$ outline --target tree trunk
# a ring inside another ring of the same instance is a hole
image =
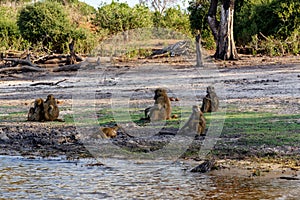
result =
[[[208,23],[212,32],[212,33],[213,34],[216,44],[218,40],[219,30],[219,23],[216,17],[217,10],[218,0],[211,0],[210,7],[208,13]]]
[[[196,57],[197,61],[197,65],[195,66],[199,67],[203,67],[203,63],[201,51],[201,35],[199,32],[195,39],[196,41],[196,47],[197,59]]]
[[[216,52],[214,56],[217,59],[227,60],[232,59],[238,59],[238,55],[236,49],[233,36],[233,24],[234,4],[234,0],[222,0],[221,11],[220,23],[216,20],[217,2],[219,0],[211,0],[211,3],[210,8],[208,14],[208,22],[213,33],[216,42],[217,48]]]
[[[76,57],[75,50],[74,45],[75,47],[75,42],[73,39],[70,44],[69,42],[69,46],[70,54],[67,58],[67,60],[66,64],[68,65],[72,65],[76,63]]]

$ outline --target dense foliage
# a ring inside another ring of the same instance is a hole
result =
[[[99,28],[107,30],[108,34],[113,34],[133,29],[145,27],[152,27],[151,13],[148,8],[141,5],[137,5],[132,8],[126,3],[111,2],[113,3],[98,8],[94,22]]]
[[[68,41],[73,28],[68,16],[63,7],[60,3],[54,2],[47,1],[43,2],[38,2],[34,4],[27,6],[21,10],[17,23],[20,31],[24,39],[28,40],[30,42],[35,45],[39,43],[48,48],[52,50],[56,50],[62,52],[64,48],[64,44]]]
[[[190,0],[188,10],[183,10],[179,7],[171,7],[166,9],[162,12],[152,11],[143,4],[138,5],[131,7],[126,3],[113,2],[109,4],[100,5],[97,10],[91,6],[77,0],[45,0],[30,4],[28,0],[0,0],[0,50],[23,50],[27,49],[52,51],[57,52],[68,52],[68,44],[71,40],[75,40],[76,51],[80,53],[88,53],[104,38],[114,34],[132,29],[141,28],[158,27],[171,29],[187,35],[201,33],[201,40],[204,47],[210,49],[215,48],[215,43],[207,22],[207,14],[210,4],[210,0]],[[271,55],[280,55],[290,53],[295,54],[299,54],[300,50],[300,2],[289,0],[243,0],[235,2],[234,31],[235,40],[238,47],[248,47],[252,49],[252,53],[265,53]]]
[[[170,8],[166,9],[163,13],[161,13],[157,11],[153,13],[153,22],[155,27],[158,27],[171,29],[188,35],[190,34],[189,15],[181,10],[180,7],[175,7],[177,8]]]
[[[196,1],[191,1],[189,5],[188,10],[190,13],[189,17],[190,21],[191,30],[195,35],[199,31],[201,34],[203,46],[206,48],[211,49],[215,47],[215,43],[214,38],[210,30],[207,20],[207,14],[210,4],[211,3],[207,0],[194,0]]]
[[[17,20],[17,14],[18,13],[14,12],[14,8],[8,7],[0,7],[0,17],[1,15],[0,22],[0,49],[1,51],[9,49],[13,50],[17,50],[26,48],[27,43],[23,40],[19,30],[16,22]]]
[[[287,53],[292,53],[297,54],[300,50],[300,38],[299,34],[300,30],[300,2],[291,0],[242,0],[240,1],[235,1],[234,31],[234,35],[237,46],[248,46],[253,48],[253,53],[257,53],[259,52],[271,55],[281,55]],[[213,38],[211,37],[207,22],[207,14],[210,0],[195,0],[190,2],[188,9],[190,13],[190,20],[192,31],[200,30],[202,35],[202,40],[207,43],[207,42],[212,41],[208,44],[212,44]],[[206,45],[208,48],[210,45]]]
[[[245,0],[243,1],[237,1],[236,8],[234,32],[237,43],[237,45],[252,45],[254,49],[258,50],[259,48],[264,50],[264,53],[271,55],[280,55],[287,52],[297,54],[300,50],[299,34],[300,30],[300,1],[284,0]]]

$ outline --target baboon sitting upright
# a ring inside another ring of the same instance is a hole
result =
[[[27,116],[27,120],[30,121],[44,121],[44,108],[43,106],[44,102],[42,98],[37,98],[39,99],[36,99],[34,103],[34,107],[32,107],[30,108]]]
[[[171,118],[171,103],[169,98],[167,94],[165,89],[161,88],[157,88],[155,91],[154,99],[155,101],[154,106],[145,109],[145,117],[149,119],[149,117],[151,121],[167,120]]]
[[[203,99],[203,101],[202,105],[201,110],[203,113],[210,112],[214,112],[218,110],[219,104],[219,99],[215,92],[215,90],[213,86],[208,86],[207,89],[207,94]]]
[[[206,121],[202,112],[201,111],[199,106],[195,105],[192,108],[192,113],[188,121],[187,122],[181,129],[183,131],[187,129],[192,131],[196,131],[198,134],[202,136],[205,135]]]
[[[49,94],[47,97],[47,98],[43,105],[44,105],[44,116],[46,121],[52,121],[57,120],[57,119],[59,115],[59,108],[58,108],[56,100],[52,94]]]

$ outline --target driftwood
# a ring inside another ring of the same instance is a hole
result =
[[[55,68],[51,71],[55,72],[68,71],[76,71],[80,68],[80,64],[72,64],[74,65],[69,65],[61,66],[57,68]]]
[[[38,57],[34,55],[27,51],[23,52],[13,52],[9,51],[5,52],[0,52],[0,62],[1,60],[0,72],[4,72],[27,71],[45,71],[45,68],[54,68],[53,70],[54,72],[67,71],[75,71],[79,69],[80,65],[75,63],[83,62],[83,58],[75,54],[75,44],[74,39],[69,45],[70,54],[68,55],[59,54],[47,55],[42,56]]]
[[[22,66],[12,67],[8,67],[2,68],[0,69],[0,73],[7,72],[17,72],[19,71],[26,72],[24,71],[29,72],[41,72],[45,71],[45,69],[34,66],[20,65]]]
[[[149,56],[152,58],[168,56],[174,57],[175,56],[185,55],[187,52],[189,48],[189,46],[188,41],[180,41],[174,44],[169,46],[162,49],[156,50]]]
[[[209,160],[206,160],[202,163],[191,170],[191,172],[196,172],[205,173],[211,171],[211,170],[215,165],[215,160],[213,159]]]
[[[300,178],[296,177],[292,177],[283,176],[279,177],[280,179],[291,180],[300,180]]]
[[[21,65],[26,65],[36,67],[37,65],[32,64],[30,60],[31,59],[26,59],[10,58],[3,58],[4,61],[8,61],[13,63],[9,66],[16,66],[20,64]]]
[[[54,83],[52,82],[40,82],[31,84],[30,86],[45,85],[53,86],[57,85],[62,82],[66,81],[68,79],[64,79],[59,81],[58,81]]]
[[[35,60],[33,60],[33,63],[37,63],[42,64],[49,62],[53,61],[51,60],[58,62],[56,61],[61,62],[65,62],[67,57],[67,55],[55,54],[53,55],[47,55],[40,57]]]

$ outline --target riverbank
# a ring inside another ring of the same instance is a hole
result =
[[[167,63],[168,69],[163,62],[157,66],[164,66],[164,73],[175,74],[176,82],[182,82],[180,78],[194,80],[193,84],[200,89],[196,91],[196,102],[201,103],[207,83],[217,82],[224,87],[219,90],[222,101],[219,116],[225,117],[224,127],[212,152],[217,159],[219,168],[244,168],[257,174],[254,170],[259,169],[259,173],[267,170],[268,164],[284,169],[299,170],[299,164],[296,156],[300,154],[300,112],[299,82],[300,76],[299,57],[295,56],[278,58],[243,56],[240,61],[215,61],[218,74],[213,76],[190,75],[194,70],[193,66],[182,63]],[[85,158],[94,156],[87,150],[82,139],[82,132],[78,131],[78,123],[74,117],[74,89],[83,87],[85,91],[94,85],[85,86],[81,75],[76,72],[30,72],[3,77],[0,82],[1,91],[0,120],[0,137],[1,155],[21,155],[27,157],[46,157],[65,156],[69,159]],[[99,82],[95,90],[97,115],[100,126],[109,126],[114,123],[112,112],[110,106],[114,91],[122,92],[134,91],[130,98],[131,111],[137,124],[141,125],[138,119],[143,115],[143,108],[153,103],[153,88],[161,86],[158,77],[163,77],[162,71],[152,70],[153,79],[147,82],[147,86],[131,89],[141,81],[138,76],[131,76],[138,68],[143,75],[143,67],[152,65],[151,61],[137,64],[131,63],[120,63],[116,66],[106,67],[105,82]],[[59,100],[60,116],[66,122],[26,122],[27,112],[34,99],[40,97],[45,98],[50,92]],[[168,143],[168,139],[176,134],[176,128],[171,127],[180,121],[173,120],[164,133],[151,136],[148,142],[137,137],[133,138],[118,137],[113,141],[118,144],[146,152],[161,148]],[[197,149],[201,148],[203,138],[198,138],[191,145],[183,158],[197,160]],[[33,83],[46,82],[55,82],[66,79],[67,80],[56,85],[32,85]],[[176,89],[177,85],[167,80],[164,84],[169,83],[171,95],[176,95]],[[175,111],[179,111],[182,101],[172,103]],[[100,73],[97,67],[88,72],[91,74]],[[126,84],[122,85],[120,80],[127,80]],[[208,119],[214,118],[206,113]]]

